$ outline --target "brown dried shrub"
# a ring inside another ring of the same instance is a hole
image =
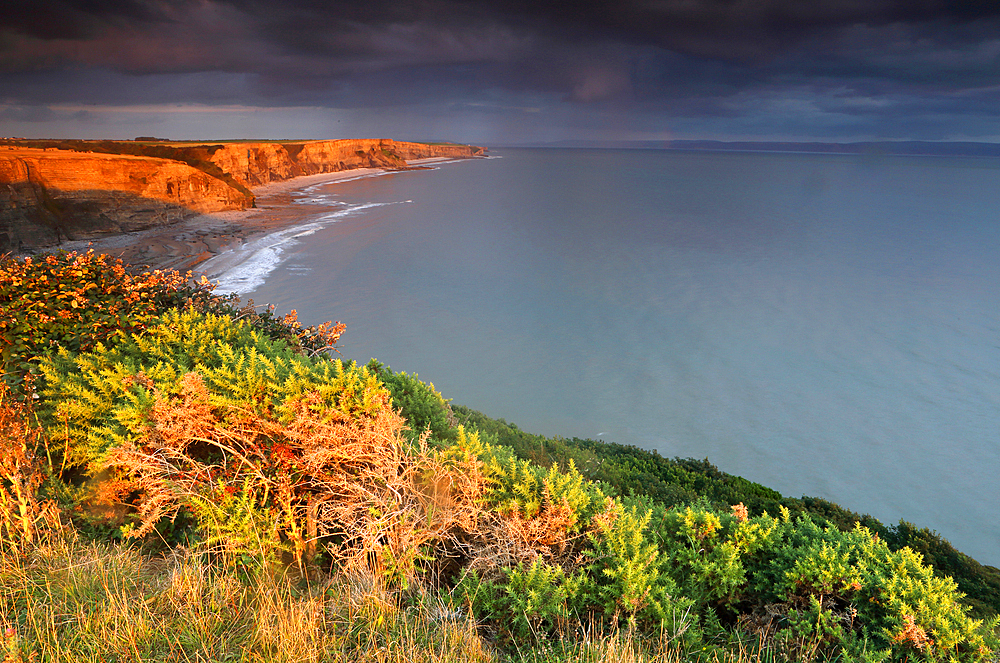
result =
[[[933,641],[922,627],[915,622],[915,616],[910,614],[904,614],[903,619],[904,623],[902,628],[898,633],[893,636],[893,642],[909,646],[918,651],[923,651],[933,645]]]
[[[140,523],[131,533],[135,537],[151,532],[158,522],[185,507],[195,512],[211,543],[240,554],[260,544],[268,554],[286,550],[303,569],[313,560],[321,544],[340,570],[407,584],[423,569],[441,574],[457,565],[492,570],[539,558],[570,567],[584,534],[569,532],[577,517],[569,505],[548,498],[540,511],[530,517],[515,511],[490,511],[485,506],[490,485],[477,436],[461,434],[458,443],[444,449],[431,449],[422,439],[415,447],[404,438],[405,420],[391,408],[387,391],[370,394],[383,403],[370,414],[349,416],[325,407],[314,393],[285,404],[281,420],[267,411],[242,410],[213,398],[198,373],[183,376],[178,394],[157,393],[145,435],[112,449],[107,462],[139,497],[135,504]],[[237,521],[246,521],[256,532],[235,531]]]
[[[301,565],[312,561],[318,541],[328,542],[326,549],[342,569],[383,575],[406,581],[416,572],[417,564],[428,548],[459,547],[458,538],[476,530],[482,518],[480,503],[486,483],[476,455],[454,450],[408,449],[401,435],[406,421],[390,408],[387,391],[372,395],[384,401],[374,414],[352,417],[323,407],[315,394],[286,404],[287,420],[214,402],[198,373],[190,373],[183,377],[179,395],[157,394],[146,436],[113,449],[107,464],[130,478],[141,494],[137,505],[141,523],[131,534],[142,535],[183,506],[206,508],[252,486],[261,522],[271,529],[258,538],[266,542],[275,534]]]
[[[571,534],[570,530],[575,521],[575,515],[569,504],[564,503],[548,503],[533,516],[529,517],[514,510],[485,512],[480,526],[477,544],[470,552],[469,569],[484,572],[487,577],[498,574],[500,569],[516,566],[520,563],[529,565],[537,560],[562,567],[567,570],[577,567],[581,561],[578,557],[578,543],[585,541],[585,533]]]

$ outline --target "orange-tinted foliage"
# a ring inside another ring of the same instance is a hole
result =
[[[58,517],[53,504],[39,502],[36,494],[43,478],[42,466],[35,455],[41,431],[30,423],[31,412],[28,406],[12,398],[9,388],[0,380],[0,546],[5,542],[14,545],[31,544],[36,540],[40,523]]]
[[[118,259],[89,251],[81,254],[73,252],[20,259],[7,258],[0,261],[0,367],[8,384],[17,385],[28,375],[36,358],[60,346],[72,351],[88,351],[98,343],[144,329],[149,322],[169,308],[192,304],[204,307],[229,300],[211,294],[212,285],[203,277],[199,283],[192,283],[190,272],[183,274],[174,270],[133,273]]]
[[[159,519],[172,514],[192,497],[209,498],[218,490],[232,494],[251,484],[267,497],[261,508],[267,511],[281,538],[292,545],[299,561],[309,562],[319,539],[338,541],[327,549],[343,569],[392,574],[404,578],[411,575],[423,547],[441,545],[475,528],[481,517],[479,503],[485,484],[476,457],[452,458],[424,447],[407,454],[401,434],[406,422],[390,407],[385,390],[375,395],[387,401],[373,416],[351,417],[317,407],[318,399],[310,395],[292,404],[294,415],[287,424],[251,411],[237,411],[213,404],[200,376],[192,372],[183,378],[179,396],[158,395],[146,437],[114,449],[108,462],[134,479],[134,487],[141,490],[139,535],[149,531]]]
[[[311,357],[329,350],[339,352],[335,346],[346,329],[346,325],[340,322],[328,321],[322,324],[303,327],[297,317],[297,312],[294,308],[286,315],[279,318],[274,315],[275,305],[267,305],[259,313],[253,299],[249,299],[246,305],[234,310],[234,319],[245,319],[251,322],[254,326],[265,330],[270,336],[284,339]]]
[[[893,636],[893,642],[910,646],[918,651],[922,651],[933,645],[933,641],[928,636],[925,630],[915,623],[915,619],[914,615],[907,614],[903,616],[904,624],[900,632]]]
[[[216,404],[198,374],[190,373],[183,377],[179,395],[157,394],[147,435],[113,449],[108,463],[133,480],[131,488],[140,490],[139,511],[141,525],[132,534],[140,536],[193,500],[219,504],[236,497],[252,485],[267,526],[302,565],[311,561],[321,540],[340,570],[385,576],[406,582],[417,572],[422,560],[433,559],[437,571],[449,566],[449,558],[462,558],[461,564],[490,572],[523,561],[543,559],[569,566],[576,566],[577,538],[567,533],[575,519],[568,504],[549,504],[533,517],[487,510],[483,498],[489,487],[480,458],[459,446],[437,451],[422,444],[412,449],[402,435],[406,421],[390,407],[387,391],[372,395],[386,402],[371,415],[350,417],[319,407],[318,397],[307,396],[291,404],[294,416],[282,423],[269,415]]]

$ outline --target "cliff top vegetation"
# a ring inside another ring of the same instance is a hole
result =
[[[8,660],[411,660],[989,661],[1000,647],[996,570],[974,564],[931,533],[905,523],[890,527],[816,499],[793,500],[697,460],[668,459],[634,448],[589,441],[542,438],[449,402],[430,384],[374,361],[364,366],[340,360],[335,347],[346,328],[338,322],[303,328],[296,318],[213,294],[211,284],[174,273],[133,272],[102,255],[62,253],[0,264],[3,378],[0,390],[0,640]]]

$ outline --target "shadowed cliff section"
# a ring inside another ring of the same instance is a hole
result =
[[[365,168],[404,170],[412,168],[406,161],[428,158],[469,158],[485,155],[485,148],[464,145],[399,142],[387,139],[351,140],[214,143],[52,140],[0,141],[0,252],[42,248],[58,244],[65,239],[85,239],[167,225],[201,214],[253,207],[254,199],[250,188],[302,176]]]
[[[246,208],[253,201],[232,186],[202,171],[180,162],[158,158],[34,149],[0,150],[0,252],[55,245],[66,239],[87,239],[174,223],[201,214]]]

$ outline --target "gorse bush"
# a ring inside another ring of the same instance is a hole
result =
[[[749,514],[778,513],[784,507],[794,515],[808,517],[821,528],[829,525],[848,533],[860,524],[875,533],[895,551],[910,546],[919,552],[940,577],[953,576],[964,594],[963,603],[970,606],[978,618],[990,618],[1000,612],[1000,569],[983,565],[958,551],[937,534],[904,521],[889,527],[870,516],[854,513],[826,500],[810,497],[790,498],[762,485],[723,472],[706,460],[665,458],[653,451],[602,441],[545,437],[528,433],[502,420],[492,419],[470,408],[457,405],[452,408],[458,421],[489,436],[497,444],[511,448],[517,456],[544,467],[567,466],[571,460],[587,480],[598,481],[608,495],[642,498],[646,506],[683,507],[703,499],[705,505],[725,513],[733,504],[744,504]],[[655,515],[653,529],[657,529]]]
[[[42,397],[54,405],[42,411],[55,447],[65,450],[63,462],[104,478],[106,498],[119,499],[138,489],[140,525],[132,534],[143,534],[183,505],[194,512],[210,544],[224,544],[237,555],[274,544],[302,558],[311,558],[318,537],[338,536],[348,541],[358,538],[348,525],[365,522],[364,510],[377,508],[361,495],[366,479],[377,485],[366,490],[385,491],[400,472],[417,471],[404,466],[399,433],[404,423],[391,409],[387,390],[366,370],[296,353],[254,329],[249,323],[224,316],[177,310],[165,313],[158,324],[109,348],[100,343],[93,352],[74,354],[64,350],[41,362],[47,384]]]
[[[257,331],[251,324],[220,315],[170,309],[143,333],[128,335],[115,345],[98,344],[92,352],[74,353],[63,348],[42,360],[41,370],[47,381],[42,394],[47,404],[41,411],[56,447],[65,448],[65,462],[71,466],[85,466],[95,473],[102,465],[105,454],[110,448],[149,434],[150,413],[157,398],[181,394],[183,376],[196,372],[211,394],[212,405],[230,408],[233,421],[242,413],[272,413],[275,418],[289,423],[309,399],[308,408],[348,417],[369,416],[386,407],[387,394],[374,377],[363,370],[345,368],[341,362],[309,358]]]
[[[595,484],[587,482],[571,463],[565,472],[554,466],[547,470],[517,457],[507,449],[493,449],[486,462],[492,488],[488,495],[488,500],[499,512],[509,512],[528,518],[533,518],[544,512],[563,510],[566,523],[566,531],[578,531],[581,518],[591,515],[602,500],[603,494]]]
[[[738,507],[728,514],[715,512],[703,504],[666,510],[656,506],[651,512],[653,537],[665,554],[665,567],[670,576],[677,582],[684,594],[701,605],[730,609],[739,600],[747,579],[743,560],[766,544],[774,528],[773,523],[766,519],[748,519]]]
[[[780,601],[785,608],[789,626],[783,635],[799,637],[800,648],[810,648],[830,642],[842,646],[847,654],[860,657],[862,649],[878,651],[895,660],[983,660],[997,645],[997,619],[986,625],[969,617],[969,608],[959,603],[960,596],[953,580],[936,576],[918,554],[907,548],[895,551],[866,528],[860,526],[849,532],[817,527],[809,518],[791,518],[786,511],[776,523],[765,545],[746,560],[751,577],[750,588],[757,590],[762,598]],[[816,625],[810,630],[804,628],[804,623]]]
[[[32,372],[39,358],[60,348],[73,352],[91,350],[97,343],[118,341],[132,331],[140,331],[153,322],[166,309],[188,305],[206,307],[220,304],[226,299],[212,294],[210,284],[203,278],[199,283],[191,283],[191,273],[183,274],[173,270],[133,273],[119,260],[89,251],[82,254],[72,252],[21,259],[0,258],[0,369],[7,384],[17,389]]]
[[[529,564],[522,563],[503,569],[500,579],[485,578],[475,571],[466,573],[452,591],[452,596],[461,603],[467,605],[479,619],[488,620],[499,633],[506,642],[533,641],[553,634],[567,635],[572,627],[572,623],[579,620],[577,603],[585,596],[580,587],[588,580],[581,570],[568,575],[562,567],[536,560]]]
[[[687,650],[695,650],[713,633],[724,638],[727,627],[756,640],[760,651],[783,661],[829,660],[986,661],[999,645],[996,620],[988,624],[970,618],[953,581],[938,577],[909,549],[893,551],[864,527],[846,533],[834,528],[821,529],[808,518],[759,516],[749,519],[740,509],[724,514],[701,505],[664,511],[644,509],[640,503],[627,506],[609,498],[588,525],[587,565],[575,565],[565,558],[558,564],[539,557],[530,563],[520,561],[492,575],[469,570],[452,593],[506,638],[514,640],[587,627],[588,620],[614,624],[622,620],[648,633],[657,633]]]
[[[593,562],[589,566],[593,579],[589,602],[615,621],[625,616],[632,625],[638,621],[647,626],[657,626],[671,621],[671,629],[676,632],[678,625],[674,623],[676,615],[689,612],[695,602],[682,596],[675,582],[663,572],[664,559],[661,551],[650,537],[648,529],[652,513],[634,506],[627,507],[608,498],[603,512],[594,519],[595,527],[590,536]]]
[[[487,446],[483,454],[483,471],[489,488],[484,495],[484,503],[487,508],[486,544],[470,562],[470,568],[499,569],[511,568],[519,563],[532,563],[537,559],[574,569],[582,563],[582,551],[586,543],[586,533],[594,513],[603,502],[603,495],[597,486],[587,483],[572,466],[564,473],[557,468],[543,469],[517,458],[507,449]]]
[[[701,610],[712,609],[716,614],[740,616],[742,626],[794,661],[841,654],[851,660],[868,655],[895,660],[983,660],[997,645],[996,622],[986,626],[968,616],[968,607],[962,606],[953,580],[936,577],[909,548],[895,552],[863,526],[846,533],[832,527],[820,528],[809,518],[792,518],[786,509],[779,519],[766,515],[751,518],[715,513],[701,506],[667,512],[658,527],[660,543],[670,574],[685,596],[695,599]]]
[[[428,432],[434,441],[450,442],[455,440],[457,425],[448,401],[435,389],[433,384],[420,381],[417,374],[409,375],[404,372],[393,372],[389,367],[373,359],[365,366],[384,384],[391,394],[393,406],[400,411],[409,424],[408,437],[414,440]]]

